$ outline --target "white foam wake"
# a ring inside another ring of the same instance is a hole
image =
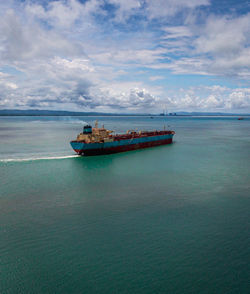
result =
[[[0,159],[0,162],[16,162],[29,161],[44,160],[48,160],[63,159],[72,158],[81,157],[78,155],[68,155],[66,156],[61,156],[45,157],[39,157],[23,158],[18,158],[4,159]]]

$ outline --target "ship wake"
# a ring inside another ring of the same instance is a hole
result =
[[[44,157],[38,157],[22,158],[12,158],[4,159],[0,159],[0,162],[20,162],[29,161],[46,160],[52,160],[65,159],[81,157],[78,155],[67,155],[65,156],[60,156]]]

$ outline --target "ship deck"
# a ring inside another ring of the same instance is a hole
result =
[[[110,139],[114,138],[114,141],[128,140],[132,139],[149,137],[160,136],[166,135],[175,134],[175,132],[170,130],[165,130],[167,131],[157,131],[133,132],[126,134],[120,134],[110,135]],[[83,141],[73,140],[70,142],[85,142]]]
[[[164,135],[171,134],[175,133],[172,131],[152,131],[150,132],[146,131],[148,132],[143,132],[139,133],[137,132],[126,134],[119,134],[113,135],[111,136],[115,139],[113,140],[124,140],[137,138],[148,137]]]

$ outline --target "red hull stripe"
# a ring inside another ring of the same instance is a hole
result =
[[[125,145],[108,148],[104,148],[87,150],[80,150],[74,149],[78,154],[87,155],[87,156],[96,155],[109,154],[113,153],[124,152],[139,149],[146,148],[150,147],[163,145],[172,143],[172,138],[170,138],[168,139],[156,141],[146,142],[135,144]]]

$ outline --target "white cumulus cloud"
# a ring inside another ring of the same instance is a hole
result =
[[[33,1],[23,1],[14,0],[0,2],[0,108],[30,107],[70,109],[79,110],[94,109],[112,111],[156,112],[162,110],[162,105],[166,105],[174,110],[194,109],[207,110],[250,110],[249,96],[250,60],[250,14],[214,14],[207,12],[212,3],[207,0],[174,1],[166,0],[91,0],[81,1],[77,0]],[[181,82],[186,74],[215,79],[214,86],[197,85],[193,87]],[[216,84],[216,77],[227,79],[233,84],[231,88]],[[200,21],[199,14],[202,10],[204,20]],[[170,79],[174,76],[175,81],[173,86]]]

